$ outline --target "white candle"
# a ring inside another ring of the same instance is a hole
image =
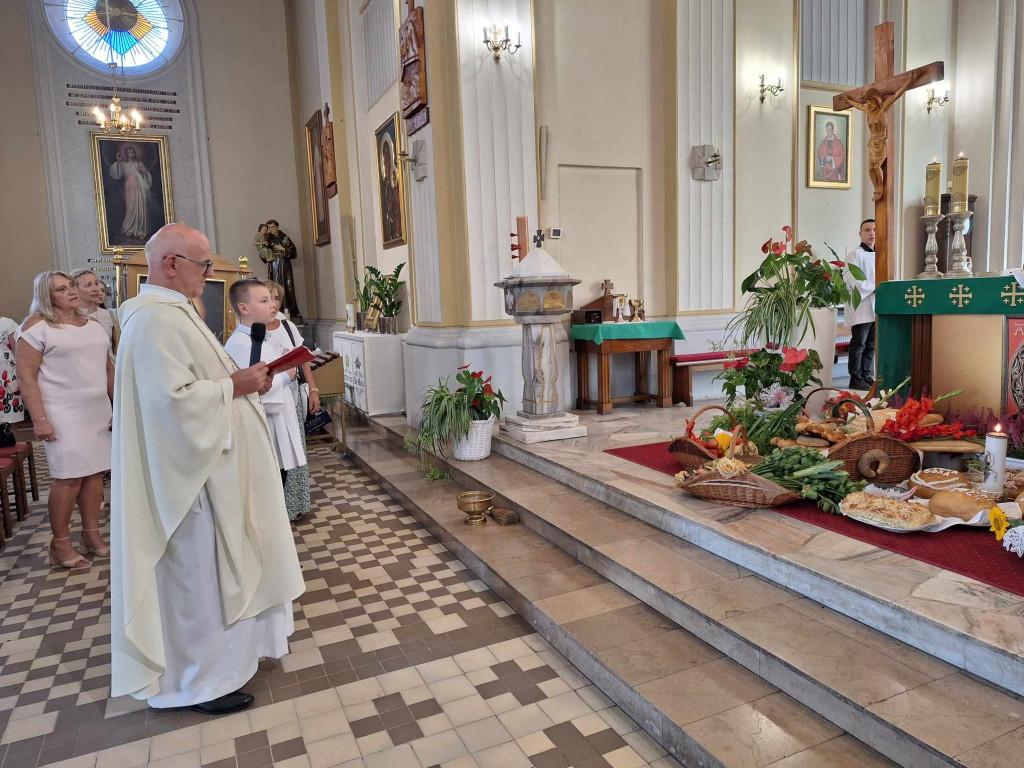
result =
[[[987,493],[996,494],[1002,494],[1004,488],[1008,439],[1007,434],[1002,431],[1001,424],[997,424],[995,431],[987,433],[985,445],[987,466],[981,490]]]

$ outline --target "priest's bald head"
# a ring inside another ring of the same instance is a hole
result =
[[[211,246],[207,238],[199,231],[183,224],[173,223],[160,228],[146,243],[145,252],[149,270],[147,283],[180,292],[190,299],[202,296],[207,275],[212,272]]]

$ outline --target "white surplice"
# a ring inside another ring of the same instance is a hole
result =
[[[296,400],[297,388],[288,373],[282,372],[274,377],[271,389],[259,397],[265,411],[280,469],[290,470],[307,463],[296,413]],[[239,325],[225,344],[225,349],[239,367],[248,367],[252,345],[250,327]],[[292,347],[283,343],[269,331],[261,347],[261,361],[269,363],[290,351]]]
[[[292,627],[292,603],[305,589],[277,472],[266,471],[277,463],[263,409],[255,395],[235,399],[230,375],[237,367],[182,294],[149,285],[120,308],[122,335],[116,367],[113,434],[111,541],[111,696],[131,695],[158,707],[183,706],[204,702],[238,689],[254,674],[260,656],[283,656]]]

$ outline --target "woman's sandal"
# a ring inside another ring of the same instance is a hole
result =
[[[80,541],[81,545],[86,551],[87,554],[90,553],[100,558],[105,558],[109,557],[110,551],[109,545],[95,547],[87,542],[83,535]],[[83,529],[81,533],[92,532],[99,532],[99,529]]]
[[[70,537],[65,537],[61,538],[53,538],[48,551],[50,562],[54,565],[59,565],[68,570],[74,570],[84,568],[89,566],[89,561],[82,554],[77,552],[74,557],[63,560],[59,559],[54,550],[53,546],[54,542],[61,541],[70,541]]]

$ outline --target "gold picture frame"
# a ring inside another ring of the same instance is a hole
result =
[[[321,109],[317,109],[305,125],[310,203],[311,224],[315,245],[322,245],[330,242],[330,234],[329,213],[323,179],[323,164],[322,146],[323,122]]]
[[[379,324],[381,313],[379,307],[372,305],[367,311],[365,315],[363,324],[364,330],[376,330]]]
[[[407,243],[404,189],[404,166],[401,155],[403,151],[402,146],[400,124],[400,116],[397,111],[383,123],[375,132],[375,143],[377,166],[378,198],[383,246],[386,250]]]
[[[813,188],[840,189],[850,189],[852,185],[854,120],[853,109],[837,111],[828,106],[809,105],[808,133],[807,186]]]
[[[164,135],[144,135],[122,136],[90,131],[90,140],[100,253],[112,254],[118,245],[127,253],[143,251],[146,241],[165,224],[174,222],[173,194],[171,182],[168,137]]]

